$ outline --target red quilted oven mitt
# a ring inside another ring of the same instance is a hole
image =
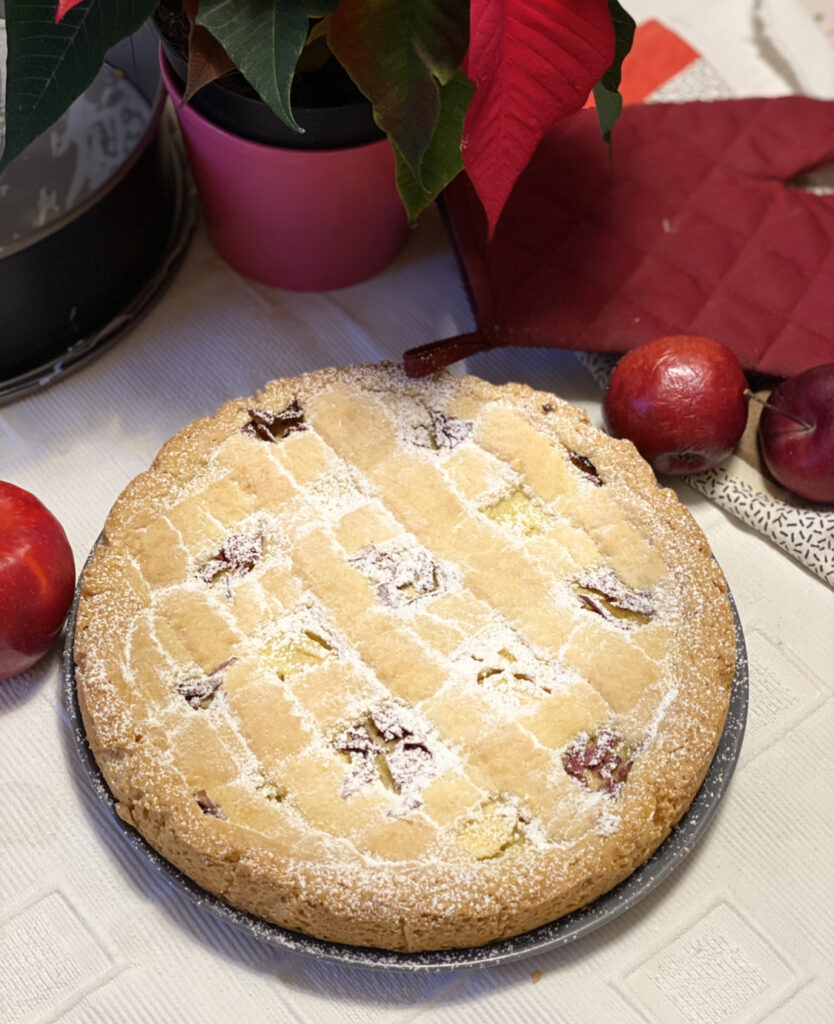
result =
[[[656,336],[685,333],[713,336],[733,349],[746,369],[789,376],[813,365],[834,361],[834,195],[819,196],[785,184],[799,173],[834,160],[834,102],[795,97],[639,105],[626,108],[614,130],[612,155],[601,140],[595,111],[586,109],[548,134],[518,182],[489,245],[484,216],[470,183],[462,175],[445,190],[445,214],[470,292],[478,331],[411,350],[404,357],[407,372],[418,377],[483,349],[507,345],[555,347],[620,353]]]

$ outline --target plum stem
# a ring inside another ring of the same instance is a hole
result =
[[[807,430],[813,430],[813,424],[809,423],[783,411],[774,405],[756,395],[749,389],[745,389],[744,393],[748,398],[769,409],[773,412],[785,417],[795,422]]]

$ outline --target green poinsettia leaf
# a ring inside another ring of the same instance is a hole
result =
[[[310,18],[328,14],[337,6],[338,0],[226,0],[201,0],[196,22],[208,30],[220,44],[250,84],[283,122],[296,131],[301,131],[293,116],[290,99],[292,82],[298,58],[306,42]]]
[[[5,146],[0,164],[0,171],[31,142],[54,123],[90,84],[101,67],[106,53],[114,45],[137,30],[157,6],[157,0],[85,0],[67,12],[59,24],[55,23],[56,5],[42,0],[5,0],[5,11],[8,53],[5,125]]]
[[[422,182],[424,159],[435,134],[441,109],[441,89],[453,80],[464,56],[468,42],[469,0],[342,0],[331,19],[328,34],[330,48],[364,95],[372,102],[377,123],[392,141],[418,183]]]
[[[397,166],[397,186],[409,219],[412,224],[463,168],[460,143],[465,114],[473,92],[473,86],[464,73],[459,70],[453,78],[440,89],[440,111],[435,130],[423,157],[419,181],[413,173],[399,148],[394,144]]]
[[[635,22],[616,0],[608,0],[611,15],[615,31],[616,48],[613,62],[593,91],[595,103],[603,136],[606,142],[610,142],[612,129],[622,110],[622,98],[619,92],[621,77],[622,62],[631,50],[635,29]]]

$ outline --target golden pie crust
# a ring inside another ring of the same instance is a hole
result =
[[[694,798],[713,756],[726,718],[734,665],[734,631],[725,583],[698,525],[630,445],[594,429],[581,411],[548,393],[446,374],[416,382],[387,364],[327,370],[273,382],[252,398],[236,400],[179,432],[117,500],[82,581],[75,640],[78,697],[89,742],[121,814],[171,863],[231,905],[293,930],[336,942],[412,951],[478,945],[519,934],[582,907],[626,878],[659,846]]]

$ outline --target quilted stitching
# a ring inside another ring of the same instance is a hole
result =
[[[467,181],[461,177],[446,190],[446,215],[469,285],[484,347],[505,343],[620,352],[663,333],[707,333],[734,348],[745,368],[784,376],[834,358],[834,197],[812,195],[784,185],[796,173],[834,158],[834,103],[798,97],[781,98],[635,106],[625,110],[615,135],[613,168],[600,140],[594,111],[584,111],[547,137],[515,189],[491,245],[485,245],[484,221]]]

